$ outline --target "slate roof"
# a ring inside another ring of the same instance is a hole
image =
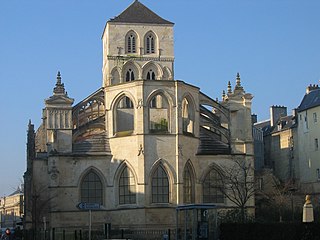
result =
[[[270,121],[270,120],[255,124],[253,125],[257,128],[262,130],[263,131],[263,135],[266,136],[276,132],[282,131],[290,129],[297,127],[296,117],[294,115],[290,115],[288,116],[284,116],[279,119],[274,126],[271,126]],[[279,127],[280,125],[280,129]]]
[[[317,89],[313,90],[307,94],[306,93],[300,105],[297,110],[299,112],[315,107],[320,106],[320,89]]]
[[[13,196],[19,194],[23,194],[23,190],[22,189],[21,190],[19,186],[17,189],[18,190],[16,190],[8,196]]]
[[[162,18],[148,8],[137,0],[135,0],[132,4],[119,15],[114,18],[109,20],[108,22],[130,23],[140,23],[159,24],[168,24],[172,25],[173,23]]]

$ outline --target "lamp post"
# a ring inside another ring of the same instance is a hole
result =
[[[292,216],[290,217],[292,217],[292,221],[294,221],[294,203],[293,198],[294,192],[297,190],[293,187],[291,187],[290,189],[289,187],[289,191],[291,194],[291,212]]]

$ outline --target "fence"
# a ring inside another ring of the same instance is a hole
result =
[[[146,240],[175,240],[176,234],[176,230],[174,229],[163,230],[157,229],[129,230],[131,229],[111,229],[108,232],[100,230],[93,230],[91,233],[91,240],[116,239],[123,239]],[[89,240],[89,233],[88,229],[56,229],[55,228],[46,231],[42,231],[24,230],[24,240]]]

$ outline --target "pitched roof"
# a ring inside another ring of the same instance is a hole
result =
[[[299,112],[315,107],[320,106],[320,88],[313,90],[306,94],[305,95],[300,105],[297,110]]]
[[[135,0],[132,4],[119,15],[114,18],[109,20],[108,22],[130,23],[140,23],[159,24],[173,24],[173,23],[162,18],[145,6],[137,0]]]

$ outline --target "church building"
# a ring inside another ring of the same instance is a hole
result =
[[[111,223],[112,227],[131,229],[141,229],[174,228],[176,224],[176,207],[190,204],[210,204],[218,206],[236,206],[223,190],[225,181],[221,179],[226,169],[233,168],[236,162],[243,162],[253,167],[253,147],[251,113],[252,94],[246,93],[241,83],[240,74],[236,76],[234,89],[230,83],[220,101],[201,92],[199,88],[180,80],[175,80],[174,71],[174,48],[173,23],[161,17],[136,0],[118,16],[107,21],[102,37],[103,52],[102,75],[102,86],[86,98],[76,103],[72,97],[68,95],[63,82],[63,75],[58,72],[52,95],[45,99],[41,125],[36,130],[33,124],[29,122],[27,137],[27,168],[24,176],[25,182],[25,228],[41,228],[45,220],[46,228],[74,228],[88,226],[88,209],[92,207],[92,228],[102,228],[104,223]],[[254,201],[253,196],[245,205],[254,212]]]

